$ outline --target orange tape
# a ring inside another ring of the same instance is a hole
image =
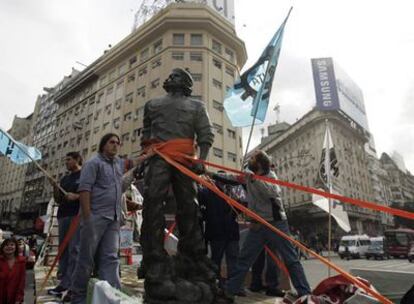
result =
[[[289,279],[290,277],[290,276],[289,272],[284,263],[280,260],[278,256],[269,249],[267,245],[265,245],[264,248],[267,253],[272,259],[279,268],[286,274]]]
[[[360,207],[391,214],[397,216],[414,220],[414,213],[407,211],[377,204],[377,203],[356,199],[351,198],[344,196],[332,193],[327,192],[310,187],[308,187],[297,184],[284,181],[263,176],[251,174],[256,179],[271,183],[305,192],[316,194],[324,197],[338,200],[343,202],[352,204]],[[248,175],[247,173],[237,170],[229,168],[206,161],[192,159],[196,162],[201,162],[209,166],[235,173],[244,176]]]
[[[43,281],[39,293],[41,293],[44,289],[48,280],[58,261],[69,243],[77,228],[79,223],[80,217],[81,216],[77,215],[72,220],[68,231],[62,243],[59,247],[58,249],[58,253],[54,260],[50,269]]]
[[[304,251],[316,257],[323,263],[344,276],[349,281],[377,299],[384,304],[393,304],[391,301],[376,291],[370,288],[353,276],[323,257],[319,255],[296,240],[278,229],[249,209],[226,195],[214,187],[209,183],[181,164],[170,158],[170,156],[160,151],[156,148],[153,148],[155,152],[162,157],[165,161],[207,188],[215,193],[237,209],[244,213],[251,218],[259,222],[280,236],[289,241]],[[241,171],[225,168],[227,170],[239,172],[243,174]],[[276,180],[270,179],[272,183]],[[321,192],[325,194],[322,190]],[[204,162],[208,164],[210,163]]]
[[[174,222],[168,230],[168,231],[164,238],[164,243],[172,233],[176,226],[176,222],[174,220]]]

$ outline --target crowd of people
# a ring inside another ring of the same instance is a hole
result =
[[[150,150],[136,159],[132,160],[118,157],[120,139],[118,135],[110,133],[102,137],[99,146],[99,153],[84,163],[79,152],[71,152],[66,155],[66,166],[69,173],[60,180],[59,185],[52,178],[50,181],[54,187],[54,199],[59,206],[57,215],[59,227],[59,242],[61,246],[68,232],[74,233],[59,260],[58,273],[59,284],[52,289],[48,290],[49,294],[61,297],[64,302],[79,303],[86,303],[87,283],[94,272],[100,280],[105,280],[113,287],[120,288],[119,253],[120,231],[121,222],[128,211],[134,211],[143,208],[123,195],[133,181],[137,170],[144,161],[153,156],[154,152]],[[293,284],[299,296],[309,294],[310,288],[299,260],[298,252],[290,243],[255,221],[250,222],[241,242],[239,222],[240,214],[209,189],[199,186],[198,191],[198,198],[201,214],[204,240],[209,250],[211,259],[217,267],[218,285],[221,291],[221,301],[232,304],[235,296],[246,296],[244,285],[246,275],[252,268],[252,279],[249,288],[252,292],[264,291],[267,296],[283,296],[284,292],[279,289],[279,271],[275,263],[264,250],[265,245],[281,256],[289,272]],[[280,230],[289,234],[289,228],[284,208],[280,198],[278,187],[255,179],[250,174],[243,178],[226,174],[224,172],[214,173],[208,171],[203,175],[219,189],[237,201],[241,202]],[[1,284],[0,297],[8,300],[1,303],[23,303],[26,259],[20,257],[21,245],[14,239],[6,239],[1,246],[0,269],[0,282],[14,282],[6,287]],[[275,174],[271,169],[269,156],[259,150],[249,159],[249,171],[255,174],[275,178]],[[71,225],[79,214],[80,220],[78,227]],[[225,256],[226,268],[222,267],[222,261]]]

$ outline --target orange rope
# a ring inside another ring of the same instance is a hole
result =
[[[264,248],[267,253],[272,259],[279,268],[286,274],[288,278],[290,278],[290,274],[284,263],[280,260],[278,256],[269,249],[267,245],[265,245]]]
[[[340,268],[325,258],[319,255],[296,240],[278,229],[249,209],[226,195],[214,187],[208,182],[203,179],[187,168],[171,158],[170,156],[154,147],[154,151],[164,159],[168,163],[176,168],[183,173],[194,179],[196,181],[209,189],[225,200],[230,204],[250,217],[261,223],[268,228],[280,236],[289,241],[304,251],[314,256],[322,262],[344,276],[348,280],[374,297],[384,304],[392,304],[392,302],[382,295],[364,284],[355,277]],[[326,193],[321,191],[324,195]],[[228,170],[230,169],[226,168],[224,169]]]

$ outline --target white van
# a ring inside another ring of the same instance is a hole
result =
[[[338,248],[338,253],[341,259],[346,258],[359,258],[365,255],[371,243],[370,238],[366,235],[348,235],[342,237],[340,243],[339,250]]]

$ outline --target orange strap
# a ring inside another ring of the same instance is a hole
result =
[[[176,226],[176,221],[174,221],[174,222],[170,227],[164,238],[164,243],[172,233]]]
[[[44,289],[48,280],[58,261],[75,233],[79,224],[80,216],[78,215],[72,219],[69,229],[62,243],[59,247],[58,249],[58,253],[53,262],[49,271],[45,277],[42,283],[39,293],[41,293]]]
[[[392,302],[375,290],[371,289],[356,278],[328,260],[300,243],[300,242],[291,237],[278,229],[249,209],[226,195],[219,190],[187,168],[171,158],[170,156],[154,147],[154,151],[164,159],[168,163],[176,168],[196,181],[209,189],[225,200],[234,207],[244,213],[251,218],[262,224],[280,236],[289,241],[304,251],[316,257],[323,263],[344,276],[349,281],[377,299],[384,304],[392,304]]]
[[[324,197],[333,199],[348,203],[364,208],[387,213],[397,216],[414,220],[414,213],[407,211],[399,209],[393,208],[376,203],[368,201],[357,199],[351,198],[344,196],[332,193],[327,192],[317,189],[310,187],[303,186],[298,184],[288,182],[263,176],[255,175],[251,175],[256,179],[286,187],[301,191],[319,195]],[[209,166],[235,173],[239,175],[244,176],[248,175],[248,173],[218,165],[210,162],[197,159],[198,160],[191,160],[194,162],[201,162]]]
[[[168,155],[173,158],[178,162],[187,166],[191,166],[195,157],[195,147],[193,139],[174,139],[164,142],[158,142],[152,143],[149,147]]]
[[[290,275],[288,270],[285,265],[280,259],[277,255],[270,250],[266,244],[264,247],[264,248],[267,253],[272,259],[279,268],[280,269],[284,272],[287,277],[290,278]]]

